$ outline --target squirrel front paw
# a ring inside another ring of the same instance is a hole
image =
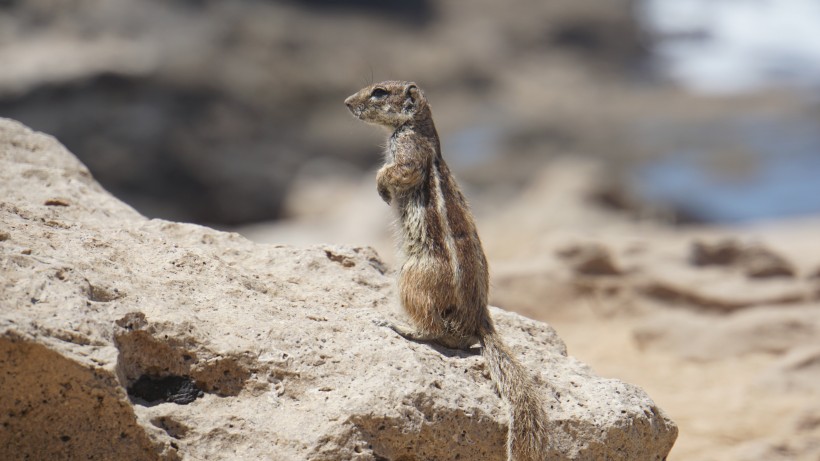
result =
[[[390,204],[392,200],[392,197],[390,192],[388,188],[384,185],[380,183],[377,185],[377,189],[380,197],[388,204]]]

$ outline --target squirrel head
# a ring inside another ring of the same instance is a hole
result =
[[[411,121],[427,116],[428,103],[422,92],[415,83],[399,81],[385,81],[365,87],[345,100],[345,104],[354,116],[366,122],[383,126],[391,129],[395,129]]]

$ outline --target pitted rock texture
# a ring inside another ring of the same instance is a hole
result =
[[[373,321],[398,316],[391,273],[370,248],[324,245],[303,248],[255,244],[237,235],[194,225],[146,219],[102,190],[81,163],[53,139],[10,120],[0,120],[0,311],[0,425],[0,459],[68,459],[471,460],[502,460],[506,433],[506,413],[477,350],[459,351],[404,340]],[[511,347],[543,385],[553,438],[545,459],[663,460],[675,441],[677,428],[640,388],[595,375],[587,366],[567,356],[566,348],[550,326],[493,308],[499,328]],[[126,391],[147,380],[174,385],[147,400]]]

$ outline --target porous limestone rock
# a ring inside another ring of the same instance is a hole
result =
[[[405,340],[373,321],[398,315],[390,272],[369,248],[323,245],[302,248],[255,244],[239,236],[193,225],[146,219],[102,190],[82,164],[51,137],[33,132],[16,122],[0,119],[0,387],[0,459],[172,459],[365,460],[501,460],[504,456],[506,413],[478,351],[455,351]],[[551,446],[544,459],[662,460],[674,444],[678,429],[639,387],[596,376],[588,367],[568,356],[564,345],[550,326],[493,308],[499,329],[513,350],[540,381],[549,406]]]

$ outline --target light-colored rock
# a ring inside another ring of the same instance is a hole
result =
[[[146,219],[102,190],[82,164],[50,137],[37,134],[12,121],[0,120],[0,231],[5,237],[0,244],[0,385],[4,397],[0,401],[0,459],[13,456],[29,458],[355,460],[503,459],[506,414],[477,351],[463,352],[406,341],[372,321],[396,315],[391,276],[374,251],[367,248],[326,245],[304,248],[254,244],[238,235],[193,225]],[[567,355],[565,346],[551,327],[494,308],[493,314],[511,347],[542,382],[549,409],[552,447],[545,457],[567,459],[663,460],[677,436],[677,427],[638,387],[597,376],[586,366]],[[202,395],[186,405],[142,399],[125,391],[142,377],[173,377],[195,383]]]

